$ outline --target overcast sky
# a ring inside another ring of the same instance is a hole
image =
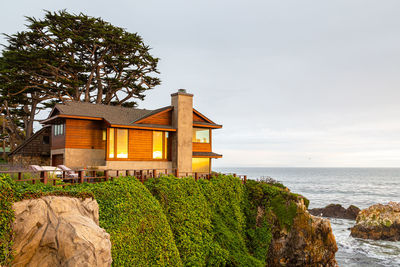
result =
[[[104,19],[131,32],[136,32],[144,38],[145,43],[151,46],[153,55],[161,58],[159,69],[161,73],[162,85],[150,92],[140,107],[151,109],[170,104],[170,94],[183,87],[194,94],[194,105],[201,112],[225,127],[213,133],[213,151],[224,155],[223,159],[216,160],[214,166],[319,167],[398,167],[400,162],[400,0],[368,0],[302,1],[296,0],[256,1],[250,0],[154,1],[150,0],[142,1],[84,1],[24,1],[20,0],[3,3],[0,12],[1,32],[11,34],[24,29],[24,16],[43,17],[43,9],[53,11],[64,9],[77,13],[81,12]]]

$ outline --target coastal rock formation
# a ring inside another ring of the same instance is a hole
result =
[[[390,202],[386,205],[380,204],[373,205],[366,209],[360,211],[357,217],[355,226],[351,228],[351,236],[360,238],[377,240],[400,241],[400,203]]]
[[[338,249],[335,238],[332,232],[330,221],[327,219],[311,216],[307,209],[302,199],[297,204],[297,214],[294,219],[291,229],[282,229],[274,224],[272,231],[273,236],[269,250],[267,266],[338,266],[335,258],[335,254]]]
[[[99,227],[98,203],[94,199],[80,199],[68,197],[54,196],[46,196],[38,199],[26,200],[14,203],[13,208],[15,211],[15,220],[13,225],[14,235],[14,240],[13,249],[15,252],[15,256],[12,266],[112,266],[110,235],[103,229]]]
[[[330,217],[335,218],[348,219],[355,220],[360,210],[359,208],[353,205],[351,205],[346,209],[339,204],[331,204],[323,208],[317,208],[311,209],[309,210],[310,214],[315,215],[313,216]]]

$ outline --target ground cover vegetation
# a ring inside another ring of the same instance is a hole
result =
[[[271,241],[271,223],[277,223],[283,228],[290,228],[295,215],[294,208],[299,196],[291,193],[285,188],[271,183],[248,181],[245,186],[237,177],[218,175],[210,180],[200,180],[196,182],[193,178],[176,178],[171,176],[148,180],[143,184],[133,177],[121,177],[112,181],[93,184],[80,184],[63,188],[38,184],[15,183],[8,175],[1,175],[0,180],[0,265],[8,265],[12,260],[12,225],[14,218],[11,203],[25,199],[37,198],[44,195],[59,195],[83,198],[92,197],[96,199],[99,205],[99,224],[111,235],[113,266],[265,266],[269,245]]]

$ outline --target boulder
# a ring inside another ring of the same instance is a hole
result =
[[[60,196],[46,196],[38,199],[25,200],[12,204],[15,211],[15,220],[13,226],[14,235],[13,248],[15,256],[11,266],[107,266],[112,266],[110,235],[103,229],[99,227],[98,203],[94,199],[82,199]]]
[[[390,202],[386,205],[380,204],[373,205],[366,209],[360,211],[357,217],[355,226],[351,228],[351,236],[360,238],[377,240],[400,241],[400,203],[394,202]]]
[[[325,217],[339,218],[344,219],[348,219],[355,220],[360,210],[359,208],[353,205],[350,206],[346,209],[339,204],[331,204],[323,208],[318,208],[310,209],[309,211],[312,215],[316,216]]]
[[[267,259],[267,266],[323,266],[328,267],[337,265],[335,258],[335,254],[338,249],[329,220],[324,218],[315,217],[309,214],[302,198],[297,204],[297,214],[294,218],[293,226],[289,229],[282,229],[274,223],[272,229],[272,233],[273,237],[270,246]]]

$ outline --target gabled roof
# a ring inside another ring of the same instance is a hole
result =
[[[101,104],[95,104],[84,102],[70,101],[63,104],[56,104],[50,114],[48,119],[41,122],[45,124],[58,119],[59,118],[70,118],[96,120],[103,120],[112,127],[130,126],[134,128],[152,128],[156,127],[162,129],[173,131],[177,130],[170,125],[152,125],[150,124],[146,125],[146,119],[159,114],[173,110],[173,106],[168,106],[153,110],[131,108],[127,108],[119,106],[113,106]],[[199,117],[201,121],[194,121],[193,126],[197,127],[218,128],[222,128],[222,126],[215,123],[193,108],[194,115]]]
[[[23,142],[23,143],[18,146],[12,151],[10,152],[9,156],[11,156],[19,151],[23,148],[28,144],[35,138],[39,135],[44,131],[47,129],[50,129],[49,126],[46,125],[43,127],[35,133],[29,138]]]
[[[172,108],[169,106],[154,110],[139,109],[133,108],[127,108],[119,106],[113,106],[100,104],[96,104],[81,102],[70,101],[63,104],[56,104],[56,105],[50,115],[51,116],[56,110],[59,112],[56,116],[71,116],[92,118],[105,119],[109,124],[116,125],[131,125],[135,124],[135,122],[144,118],[160,112],[166,109]]]

